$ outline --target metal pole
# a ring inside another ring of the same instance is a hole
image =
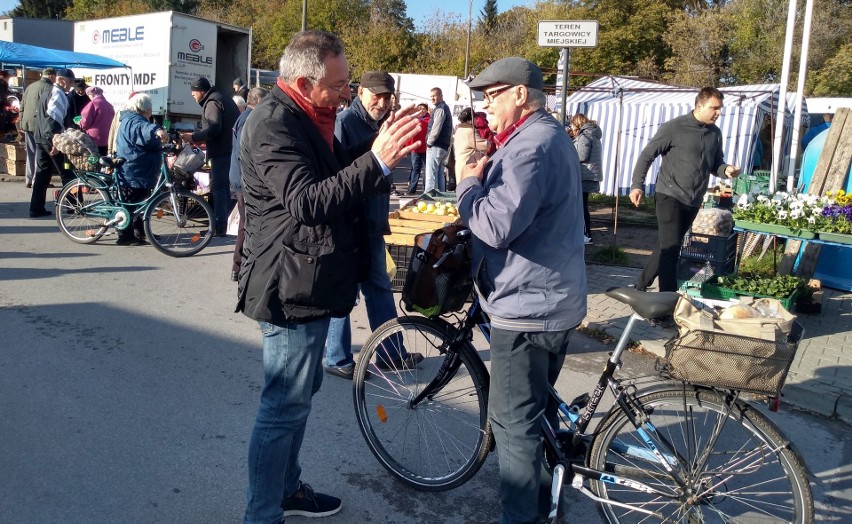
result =
[[[794,177],[799,145],[799,133],[801,121],[801,116],[804,93],[804,87],[807,69],[809,44],[813,10],[813,0],[807,0],[806,5],[801,48],[800,57],[800,64],[797,89],[797,99],[794,116],[791,141],[790,160],[788,164],[786,188],[788,192],[793,190]]]
[[[561,104],[560,121],[564,128],[566,120],[566,114],[567,85],[569,81],[570,59],[570,48],[563,48],[565,55],[565,59],[563,67],[562,76],[563,80],[561,85],[560,92]]]
[[[302,5],[302,17],[301,30],[303,31],[307,30],[307,0],[303,0]]]
[[[779,102],[773,144],[773,151],[772,164],[770,176],[770,185],[769,190],[774,193],[781,165],[782,141],[785,117],[787,85],[789,80],[789,74],[793,43],[796,16],[797,0],[789,0],[788,15],[785,39],[784,55],[782,65],[782,72],[779,91]]]
[[[465,80],[467,80],[469,72],[469,64],[470,50],[471,40],[472,18],[472,4],[473,0],[469,0],[469,19],[467,35],[466,51],[465,55],[464,76]]]

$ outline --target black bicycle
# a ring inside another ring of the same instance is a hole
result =
[[[673,314],[678,295],[674,293],[646,293],[627,288],[609,290],[606,294],[631,306],[634,311],[594,389],[566,404],[552,387],[551,399],[559,415],[542,423],[545,465],[553,477],[551,518],[555,523],[562,485],[568,484],[595,502],[603,519],[609,523],[673,522],[696,523],[811,523],[814,517],[813,500],[805,465],[789,440],[773,423],[742,398],[739,391],[655,378],[647,385],[638,380],[622,380],[614,375],[622,366],[621,359],[636,323]],[[436,491],[452,489],[466,482],[479,470],[494,444],[487,417],[489,374],[474,345],[476,327],[487,342],[490,335],[490,321],[475,299],[463,315],[444,317],[403,316],[381,325],[363,346],[354,375],[353,393],[358,423],[372,453],[391,474],[406,485],[419,490]],[[425,360],[413,369],[392,368],[388,371],[383,358],[391,347],[423,353]],[[608,389],[614,398],[614,405],[591,432],[590,423]],[[794,350],[803,331],[796,324],[787,342]]]

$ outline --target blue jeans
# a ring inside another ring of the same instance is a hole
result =
[[[426,159],[426,153],[420,153],[410,152],[411,168],[409,180],[408,193],[415,193],[422,169]]]
[[[248,452],[248,479],[247,502],[244,523],[280,523],[282,519],[281,503],[283,498],[294,493],[298,488],[301,471],[298,458],[311,406],[312,396],[319,391],[323,376],[321,363],[323,345],[328,330],[328,318],[302,324],[292,323],[280,326],[259,321],[263,342],[264,385]]]
[[[435,146],[427,147],[426,160],[426,177],[424,186],[424,193],[432,189],[436,189],[443,192],[445,189],[444,163],[448,155],[448,150]]]
[[[572,329],[558,332],[515,332],[492,327],[491,340],[491,372],[488,410],[497,451],[500,471],[500,491],[502,506],[500,524],[538,523],[549,510],[550,482],[542,465],[541,421],[546,412],[549,419],[555,418],[555,403],[550,401],[548,386],[555,384],[564,361]]]
[[[373,332],[384,323],[398,316],[390,279],[387,274],[385,241],[380,237],[371,237],[369,242],[370,270],[366,281],[361,284],[360,289],[364,297],[370,327]],[[325,348],[325,357],[324,366],[329,367],[344,366],[353,362],[351,343],[351,328],[349,316],[340,318],[332,318],[329,325],[329,330]],[[392,351],[388,356],[393,359],[397,359],[407,356],[405,349]]]
[[[224,232],[227,228],[227,221],[230,208],[230,180],[229,176],[231,156],[230,154],[224,154],[210,159],[211,168],[210,177],[210,189],[213,196],[213,202],[216,232]]]

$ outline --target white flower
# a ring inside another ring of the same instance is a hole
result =
[[[786,219],[788,215],[787,211],[783,209],[779,209],[778,212],[778,218],[781,219]]]
[[[766,196],[761,194],[757,196],[757,201],[762,203],[764,202],[768,202],[770,199]]]
[[[792,219],[796,219],[800,218],[803,214],[803,212],[799,209],[791,209],[790,212],[790,216]]]
[[[815,224],[816,222],[816,218],[813,216],[809,216],[807,220],[809,224]]]
[[[747,209],[749,204],[750,199],[748,194],[743,194],[741,195],[740,195],[737,201],[737,206],[743,209]]]

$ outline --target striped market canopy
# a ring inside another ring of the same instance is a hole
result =
[[[600,193],[625,195],[629,193],[634,166],[641,152],[664,122],[693,110],[698,88],[674,86],[628,77],[608,76],[599,79],[573,93],[566,101],[566,115],[582,113],[599,124],[603,133],[602,141],[603,151],[602,159],[604,175]],[[722,114],[717,123],[723,133],[725,161],[740,166],[745,174],[750,172],[755,144],[765,118],[778,112],[779,84],[765,84],[720,88],[725,96]],[[660,162],[658,157],[645,178],[645,194],[653,194]],[[792,125],[792,111],[788,109],[784,125],[788,131]],[[789,151],[790,135],[787,131],[783,148],[785,157]],[[788,95],[788,108],[794,107],[795,95]],[[719,180],[711,175],[709,185],[714,186]]]

